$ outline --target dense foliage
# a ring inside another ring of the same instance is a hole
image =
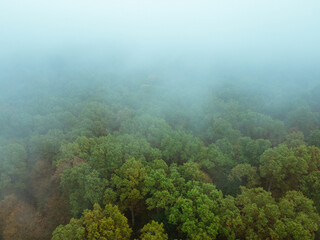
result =
[[[59,81],[44,80],[37,82],[37,90],[24,83],[17,84],[16,95],[3,94],[0,101],[0,240],[31,240],[136,239],[148,240],[187,239],[201,240],[210,239],[315,239],[320,226],[320,121],[319,94],[315,86],[303,89],[286,86],[275,90],[257,84],[253,86],[245,82],[206,85],[180,82],[178,86],[167,82],[159,76],[130,75],[120,76],[109,74],[94,77],[84,74],[81,81],[75,76],[67,75]]]

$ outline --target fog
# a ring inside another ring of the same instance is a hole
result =
[[[256,92],[269,90],[272,96],[283,99],[314,89],[319,85],[320,75],[320,27],[320,4],[317,0],[304,2],[298,0],[270,1],[237,0],[215,1],[169,1],[125,0],[121,1],[101,0],[91,1],[85,0],[51,1],[29,0],[0,1],[0,66],[1,98],[9,97],[18,100],[21,95],[32,96],[46,92],[42,87],[55,90],[58,95],[76,87],[83,90],[112,82],[124,87],[140,86],[152,79],[163,87],[152,93],[155,98],[168,93],[181,98],[186,96],[180,93],[183,88],[189,98],[201,98],[220,84],[231,84],[239,88],[250,89]]]
[[[81,68],[101,65],[105,68],[118,66],[119,70],[144,71],[148,68],[165,69],[197,74],[226,74],[230,72],[256,78],[260,78],[266,74],[292,77],[297,75],[304,78],[319,76],[320,49],[318,45],[320,38],[319,21],[320,3],[316,0],[305,1],[291,0],[277,1],[230,0],[224,1],[166,1],[127,0],[121,1],[100,0],[94,1],[67,1],[14,0],[0,2],[0,57],[3,72],[15,65],[33,67],[62,60],[66,64],[83,64]]]
[[[320,46],[320,1],[312,0],[75,0],[0,0],[0,240],[25,240],[92,239],[170,239],[320,239]]]

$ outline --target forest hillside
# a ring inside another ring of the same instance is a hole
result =
[[[117,74],[103,71],[96,75],[91,72],[70,72],[56,69],[59,81],[51,82],[52,72],[48,72],[48,81],[40,80],[37,84],[22,82],[11,87],[12,95],[2,92],[0,106],[0,240],[21,239],[27,240],[98,239],[314,239],[320,224],[320,130],[319,85],[311,82],[303,85],[293,81],[291,85],[275,88],[273,83],[227,80],[207,85],[190,81],[180,85],[165,79],[166,75],[135,73]],[[30,75],[35,82],[40,75]]]

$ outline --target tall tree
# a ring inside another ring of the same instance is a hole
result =
[[[131,213],[131,222],[133,226],[135,223],[135,212],[138,208],[139,203],[144,199],[144,195],[143,190],[144,186],[144,182],[146,175],[146,170],[140,161],[139,161],[132,158],[128,160],[118,169],[115,172],[112,176],[110,182],[111,189],[107,189],[104,201],[107,202],[111,202],[115,200],[121,209],[129,209]],[[110,194],[112,195],[110,198]]]
[[[218,210],[222,196],[221,192],[217,190],[213,184],[203,184],[193,181],[186,182],[185,188],[180,197],[179,196],[172,207],[168,208],[167,213],[169,223],[176,225],[178,229],[190,239],[200,240],[201,239],[215,239],[218,233],[220,227],[220,219],[218,215]]]
[[[69,224],[63,226],[63,225],[58,226],[53,233],[52,240],[80,240],[84,239],[91,240],[112,240],[116,239],[123,240],[129,240],[131,235],[132,231],[127,222],[126,218],[119,210],[117,206],[112,206],[111,204],[107,204],[103,210],[99,204],[94,204],[93,210],[86,209],[80,219],[71,219]]]
[[[260,162],[261,164],[259,169],[261,177],[265,178],[266,182],[266,189],[269,191],[276,191],[280,194],[293,189],[297,189],[301,180],[303,175],[307,173],[308,168],[308,164],[306,160],[300,156],[296,156],[294,150],[290,149],[285,145],[280,145],[272,149],[269,149],[262,154],[260,158]]]
[[[158,224],[160,223],[153,221],[152,222],[145,225],[140,231],[141,232],[140,239],[143,240],[168,240],[168,236],[165,232],[164,230],[163,223]]]
[[[88,163],[81,163],[74,166],[66,168],[61,175],[61,185],[64,191],[68,195],[72,216],[78,216],[85,209],[91,207],[94,203],[98,203],[102,200],[103,196],[104,190],[107,184],[107,180],[100,177],[98,172],[90,167]]]

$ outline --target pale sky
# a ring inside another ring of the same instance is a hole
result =
[[[161,56],[170,55],[196,57],[207,56],[216,56],[216,61],[223,59],[237,59],[280,62],[295,60],[299,61],[320,60],[320,0],[225,0],[148,0],[18,0],[0,0],[0,52],[3,58],[19,53],[27,52],[37,54],[64,49],[72,49],[77,52],[86,49],[117,49],[124,55],[154,59]]]

